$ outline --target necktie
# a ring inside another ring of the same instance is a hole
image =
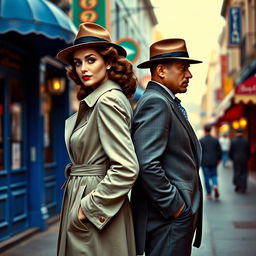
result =
[[[181,100],[179,98],[175,97],[174,100],[179,108],[186,119],[187,120],[188,120],[188,116],[186,110],[185,109],[181,104]]]

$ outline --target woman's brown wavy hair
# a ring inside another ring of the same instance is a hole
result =
[[[109,64],[110,68],[107,72],[108,78],[113,81],[120,85],[120,86],[127,98],[131,98],[135,93],[137,80],[134,72],[132,64],[125,58],[119,55],[117,51],[114,47],[93,47],[103,58],[105,62]],[[84,98],[90,93],[92,92],[92,88],[83,86],[75,71],[74,65],[73,68],[67,76],[72,80],[78,85],[80,85],[80,89],[77,95],[78,100],[82,100]]]

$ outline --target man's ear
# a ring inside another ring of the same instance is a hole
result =
[[[156,73],[159,78],[164,79],[166,74],[166,69],[165,65],[161,64],[158,64],[156,68]]]

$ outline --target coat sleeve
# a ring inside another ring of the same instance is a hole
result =
[[[110,161],[110,166],[103,180],[97,185],[96,189],[84,197],[81,201],[81,206],[84,213],[87,217],[98,229],[102,229],[120,209],[138,175],[139,169],[137,159],[131,137],[130,129],[131,113],[122,101],[117,98],[105,96],[100,98],[95,107],[97,112],[97,124],[100,141],[104,150]]]
[[[170,218],[182,205],[184,201],[175,186],[171,184],[166,175],[166,173],[162,166],[162,158],[167,146],[169,133],[172,125],[172,119],[170,111],[170,107],[163,99],[150,97],[138,107],[140,108],[135,113],[133,121],[133,140],[137,156],[139,161],[140,171],[139,175],[141,183],[144,189],[151,201],[159,211],[165,218]]]

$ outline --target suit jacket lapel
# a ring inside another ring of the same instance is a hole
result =
[[[148,89],[152,89],[157,91],[164,95],[168,100],[170,103],[170,104],[176,115],[181,122],[184,127],[188,133],[190,137],[193,147],[193,149],[198,168],[200,167],[201,152],[201,148],[198,141],[197,136],[196,136],[194,131],[189,122],[184,116],[176,105],[173,98],[171,96],[166,90],[157,84],[151,81],[148,85],[147,88]]]

